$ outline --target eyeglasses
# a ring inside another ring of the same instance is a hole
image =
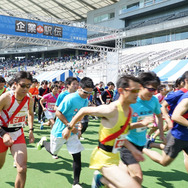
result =
[[[158,89],[153,88],[143,87],[145,88],[150,92],[154,92]]]
[[[139,90],[141,89],[132,89],[127,88],[123,89],[126,91],[130,91],[132,93],[139,93]]]
[[[20,84],[19,82],[20,87],[23,88],[28,88],[29,89],[31,85],[32,84]]]
[[[86,94],[92,94],[92,92],[89,92],[81,88],[81,91]]]

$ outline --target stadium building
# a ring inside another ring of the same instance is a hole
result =
[[[111,48],[118,49],[118,56],[115,61],[118,61],[118,66],[116,66],[116,73],[121,74],[125,73],[138,75],[142,71],[152,70],[166,60],[170,61],[175,60],[177,65],[179,65],[178,61],[182,59],[187,59],[188,49],[188,18],[188,1],[184,0],[124,0],[100,1],[94,0],[89,3],[85,1],[81,3],[80,1],[70,2],[48,1],[43,2],[42,0],[37,3],[34,1],[22,1],[14,2],[5,0],[0,3],[2,10],[1,11],[2,15],[15,16],[12,11],[15,9],[23,14],[32,14],[36,16],[30,19],[40,20],[41,16],[50,16],[52,21],[57,19],[59,24],[73,25],[74,22],[83,27],[87,28],[87,47],[82,49],[66,46],[54,46],[36,45],[25,43],[7,41],[1,38],[1,43],[0,56],[3,61],[8,58],[13,59],[16,57],[29,59],[34,58],[44,59],[47,58],[60,58],[68,54],[76,57],[82,54],[86,54],[90,53],[92,57],[98,55],[99,57],[96,61],[101,63],[92,64],[93,62],[82,66],[85,72],[82,76],[89,74],[93,78],[98,77],[97,81],[102,80],[106,82],[109,80],[106,78],[108,61],[104,67],[104,57],[107,57],[107,52],[100,48],[102,46]],[[91,45],[99,46],[99,51],[92,52]],[[174,79],[179,77],[181,73],[179,73]],[[8,8],[9,11],[3,11]],[[20,15],[16,15],[18,18]],[[67,18],[69,21],[65,21]],[[94,29],[88,29],[89,27]]]

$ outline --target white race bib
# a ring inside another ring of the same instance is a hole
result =
[[[23,127],[25,126],[26,116],[22,115],[23,116],[18,116],[14,117],[10,122],[9,121],[8,128]]]
[[[56,103],[48,103],[47,106],[49,108],[46,108],[50,111],[56,111],[54,110],[55,104]]]
[[[126,135],[129,133],[121,135],[119,137],[115,139],[115,141],[112,151],[112,153],[115,153],[120,152],[121,147],[123,146],[126,139]]]

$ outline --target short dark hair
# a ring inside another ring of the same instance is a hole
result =
[[[183,81],[185,84],[185,78],[188,82],[188,71],[184,72],[184,73],[181,77],[181,81],[179,82]]]
[[[53,84],[57,84],[55,85],[59,84],[59,81],[54,81]]]
[[[5,79],[3,78],[5,77],[0,76],[0,83],[6,83]]]
[[[144,72],[140,74],[139,79],[142,86],[145,87],[147,85],[151,85],[156,88],[160,85],[160,80],[158,76],[153,72]]]
[[[118,90],[118,88],[125,88],[129,87],[129,83],[131,79],[132,81],[140,83],[140,80],[134,76],[132,75],[124,75],[122,76],[118,79],[116,85]]]
[[[38,83],[38,80],[35,78],[33,78],[33,82],[31,83]]]
[[[70,84],[74,81],[77,81],[78,83],[78,81],[76,77],[68,77],[65,81],[65,85],[67,88],[67,85],[72,85]]]
[[[181,78],[183,77],[178,78],[175,82],[174,87],[176,87],[176,88],[180,86],[178,85],[182,84],[180,83],[185,81]]]
[[[50,89],[52,90],[56,87],[59,88],[59,86],[55,84],[52,84]]]
[[[80,87],[84,89],[85,88],[94,88],[94,84],[91,78],[87,77],[85,77],[81,79],[79,83]]]
[[[47,86],[48,82],[47,80],[43,80],[41,83],[41,85],[42,85],[46,84]]]
[[[166,88],[166,85],[159,85],[157,89],[157,91],[158,93],[165,88]]]
[[[29,73],[31,72],[22,71],[20,71],[16,73],[14,81],[17,83],[20,83],[18,82],[22,79],[27,79],[31,81],[32,82],[33,82],[33,78],[31,74]]]
[[[111,84],[112,85],[115,87],[115,84],[112,82],[108,82],[107,84],[108,88]]]

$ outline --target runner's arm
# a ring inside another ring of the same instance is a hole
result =
[[[149,126],[149,124],[154,122],[154,117],[145,117],[142,121],[131,123],[130,128],[130,130],[143,127],[147,127],[148,124]]]
[[[84,107],[79,110],[77,114],[76,114],[68,125],[69,129],[66,129],[63,134],[63,138],[67,140],[70,135],[70,132],[74,127],[76,123],[82,119],[86,115],[96,116],[100,117],[107,118],[107,119],[111,117],[109,116],[113,116],[115,109],[116,108],[114,108],[110,105],[101,105],[97,107]]]
[[[102,104],[105,104],[103,100],[102,99],[102,95],[99,95],[99,98]]]
[[[65,116],[58,110],[56,110],[56,115],[62,122],[63,123],[66,125],[69,123]]]
[[[42,104],[46,101],[45,100],[43,96],[40,101],[40,104],[43,110],[45,109],[44,105]]]
[[[7,109],[10,105],[11,100],[10,95],[8,92],[7,93],[0,96],[0,113],[3,109]],[[0,135],[3,139],[4,144],[7,146],[11,146],[13,143],[14,142],[8,133],[9,132],[3,131],[5,130],[0,127]]]
[[[182,100],[176,107],[172,115],[172,120],[178,123],[179,124],[183,125],[184,126],[188,127],[188,120],[184,117],[182,116],[187,112],[188,108],[188,98],[186,98]]]
[[[160,133],[160,139],[166,143],[165,137],[164,136],[163,127],[163,123],[162,114],[161,113],[159,114],[155,114],[157,119],[158,119],[157,123],[158,121],[158,126]]]
[[[28,113],[28,118],[29,132],[29,143],[33,143],[34,141],[34,137],[33,133],[34,127],[33,129],[34,115],[33,109],[34,99],[32,98],[30,98],[29,108]]]
[[[81,108],[78,112],[73,118],[70,123],[71,126],[73,126],[79,121],[86,115],[96,116],[98,117],[102,117],[108,119],[112,116],[113,116],[113,114],[115,110],[114,106],[110,105],[101,105],[97,107],[85,107]]]
[[[172,127],[173,125],[173,124],[170,117],[168,113],[167,107],[170,105],[168,103],[165,99],[162,104],[161,111],[168,125],[168,127]]]

